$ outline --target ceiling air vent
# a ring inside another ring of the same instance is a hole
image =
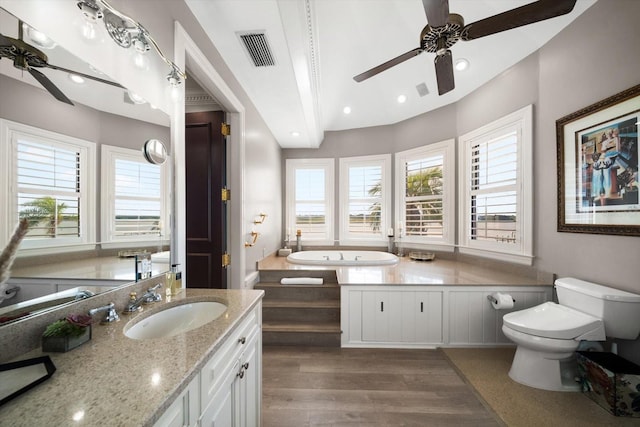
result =
[[[264,31],[253,31],[249,32],[237,33],[247,51],[255,67],[259,67],[274,66],[275,64],[274,58]]]
[[[420,97],[423,97],[430,93],[425,83],[424,82],[419,84],[416,87],[416,89]]]

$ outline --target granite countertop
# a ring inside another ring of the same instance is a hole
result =
[[[87,279],[110,280],[131,281],[135,280],[135,262],[134,258],[122,258],[115,256],[108,257],[99,257],[68,261],[17,268],[12,268],[12,278],[43,278],[66,279]],[[169,264],[165,263],[152,263],[152,277],[169,270]]]
[[[142,426],[151,425],[215,353],[222,341],[261,300],[264,291],[252,290],[225,290],[185,289],[178,295],[146,307],[143,311],[130,316],[122,315],[119,322],[105,325],[93,324],[92,340],[67,353],[44,353],[39,348],[23,355],[15,360],[29,359],[48,354],[57,368],[52,378],[0,407],[0,426],[72,425],[77,426]],[[169,306],[194,301],[218,301],[226,304],[229,308],[221,317],[197,329],[171,337],[145,340],[135,340],[124,337],[123,328],[131,320]]]
[[[293,264],[286,261],[286,257],[270,256],[259,262],[258,268],[262,270],[286,270],[293,271],[336,270],[338,285],[436,285],[531,286],[553,286],[553,280],[540,280],[515,271],[503,270],[491,265],[474,264],[455,260],[437,258],[432,261],[414,261],[407,257],[401,257],[396,265],[372,266],[326,266]]]

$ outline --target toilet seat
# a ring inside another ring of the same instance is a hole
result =
[[[512,329],[523,333],[541,337],[570,340],[606,340],[603,320],[573,309],[550,301],[537,306],[519,311],[506,314],[503,318],[503,324]]]

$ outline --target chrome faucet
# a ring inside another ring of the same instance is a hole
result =
[[[101,322],[102,324],[114,322],[119,320],[119,317],[115,309],[115,305],[112,301],[110,304],[89,310],[88,315],[92,316],[100,312],[105,312],[105,316]]]
[[[149,303],[158,302],[162,300],[162,298],[161,294],[157,293],[157,291],[161,286],[162,288],[162,283],[159,283],[154,286],[153,287],[148,289],[146,293],[142,296],[143,300],[143,303]]]
[[[140,298],[137,298],[137,292],[130,292],[130,299],[128,304],[122,313],[128,314],[136,312],[141,308],[142,304],[147,304],[160,301],[162,300],[162,296],[155,291],[163,285],[159,283],[153,287],[148,289]]]
[[[344,260],[344,256],[343,252],[340,252],[340,260]]]
[[[141,309],[141,306],[145,297],[146,296],[143,296],[139,298],[137,298],[137,293],[135,292],[131,292],[129,301],[125,309],[123,310],[123,314],[130,314],[136,312]]]

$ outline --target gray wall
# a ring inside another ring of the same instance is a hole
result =
[[[268,217],[264,224],[255,228],[261,233],[257,246],[246,249],[246,274],[253,273],[257,268],[256,264],[264,255],[275,251],[282,245],[281,224],[282,220],[281,165],[280,147],[253,104],[195,18],[183,0],[115,0],[108,2],[124,13],[136,18],[147,28],[167,57],[173,58],[174,21],[179,22],[243,105],[245,109],[245,174],[244,215],[247,222],[247,232],[250,232],[252,219],[261,212],[267,213]],[[249,240],[249,236],[230,236],[239,245]]]
[[[153,138],[163,140],[170,152],[170,128],[100,111],[77,103],[73,106],[61,103],[44,90],[0,74],[0,117],[9,120],[96,143],[96,163],[95,178],[96,188],[100,188],[101,145],[103,144],[139,150],[141,160],[143,158],[141,149],[146,140]],[[97,192],[96,205],[96,239],[100,242],[101,200]]]

